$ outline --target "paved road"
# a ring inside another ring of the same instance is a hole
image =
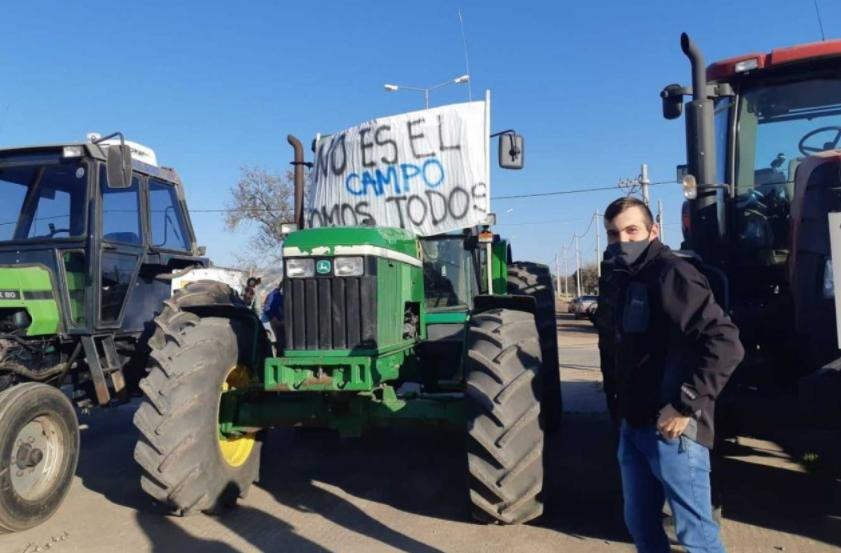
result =
[[[184,518],[165,516],[138,488],[138,472],[130,458],[135,438],[131,405],[86,417],[79,471],[69,496],[58,514],[45,524],[28,532],[0,536],[1,553],[191,552],[355,552],[406,551],[424,553],[451,552],[631,552],[621,518],[620,487],[614,460],[611,425],[603,410],[595,336],[590,325],[561,314],[559,321],[565,412],[564,429],[548,441],[548,475],[545,516],[535,525],[516,527],[482,526],[468,521],[463,491],[465,470],[460,437],[433,431],[381,431],[362,440],[341,440],[325,432],[279,431],[271,433],[263,467],[263,479],[237,509],[217,518],[202,515]],[[775,442],[742,436],[739,443],[728,442],[718,469],[726,494],[724,536],[730,552],[841,552],[841,480],[827,471],[807,475],[789,451]],[[803,432],[796,435],[802,452]],[[826,442],[825,434],[811,437]]]

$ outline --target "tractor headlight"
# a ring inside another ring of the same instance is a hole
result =
[[[20,330],[27,329],[31,325],[32,321],[31,317],[26,310],[18,310],[12,317],[12,322],[15,327]]]
[[[343,277],[360,276],[364,273],[363,257],[338,257],[334,259],[334,272],[335,276]]]
[[[823,279],[823,297],[827,299],[834,297],[834,278],[831,258],[827,258],[825,263]]]
[[[31,317],[25,309],[0,309],[0,332],[12,332],[24,330],[30,326],[32,322]]]
[[[286,276],[289,278],[305,278],[314,276],[315,270],[315,264],[313,258],[288,258],[286,261]]]

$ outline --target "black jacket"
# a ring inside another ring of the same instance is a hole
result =
[[[715,301],[707,279],[688,261],[678,256],[656,239],[630,268],[607,267],[600,287],[598,327],[601,358],[609,407],[616,419],[623,419],[633,426],[654,425],[660,410],[668,403],[693,420],[684,435],[709,448],[714,442],[714,402],[744,355],[737,328]]]

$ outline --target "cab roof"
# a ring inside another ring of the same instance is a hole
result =
[[[20,146],[0,148],[0,156],[12,154],[21,154],[51,151],[61,152],[68,147],[80,147],[84,149],[88,156],[103,162],[106,160],[106,156],[105,149],[96,144],[88,142],[73,142],[69,143]],[[133,158],[132,161],[132,166],[137,172],[162,179],[174,183],[181,184],[181,180],[177,173],[174,169],[166,167],[160,167],[148,164]]]
[[[775,49],[767,53],[757,52],[750,53],[723,60],[710,64],[707,68],[707,78],[712,81],[725,80],[737,74],[791,64],[841,57],[841,39],[827,41],[811,43]]]

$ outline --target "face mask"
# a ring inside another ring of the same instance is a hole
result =
[[[604,259],[605,263],[612,263],[621,267],[630,267],[639,259],[651,243],[650,239],[641,241],[619,242],[609,244],[605,250]]]

